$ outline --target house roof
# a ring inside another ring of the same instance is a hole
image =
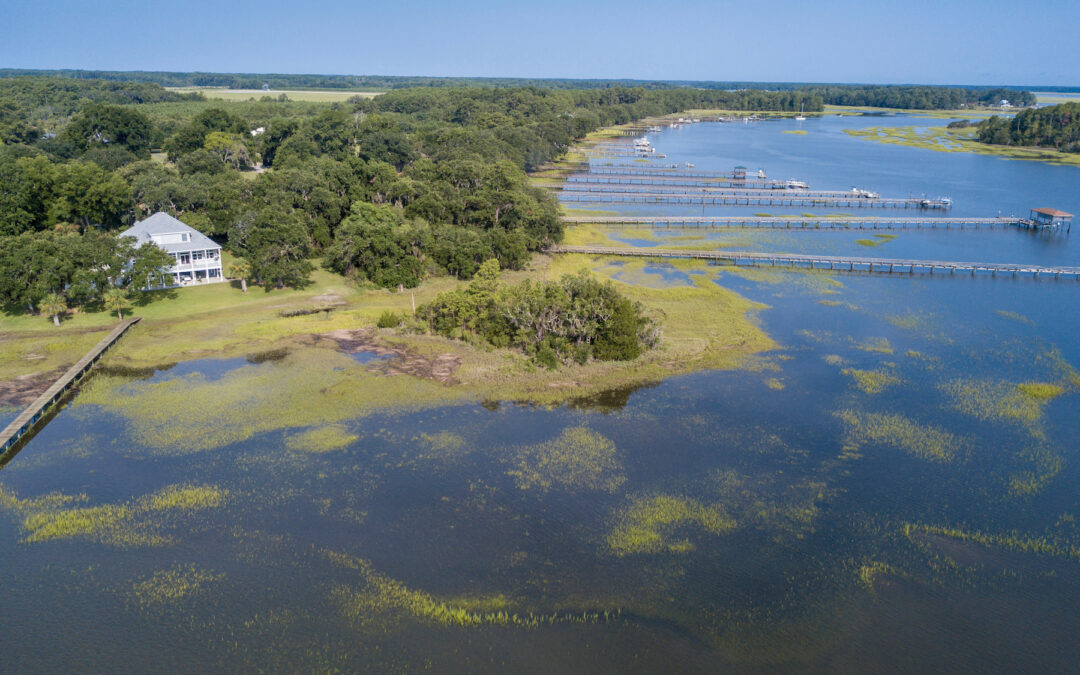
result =
[[[203,234],[170,215],[163,212],[158,212],[143,220],[138,222],[123,232],[120,236],[131,236],[136,238],[137,245],[153,241],[152,236],[188,232],[189,236],[189,242],[161,244],[157,245],[167,252],[171,253],[195,250],[220,249],[221,247]]]
[[[1044,207],[1040,208],[1035,208],[1031,210],[1034,212],[1053,217],[1072,218],[1073,214],[1051,208]]]

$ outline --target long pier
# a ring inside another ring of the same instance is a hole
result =
[[[834,198],[877,199],[881,198],[848,190],[814,190],[802,188],[794,189],[778,186],[714,186],[650,185],[645,188],[632,185],[602,183],[598,184],[572,181],[557,183],[543,183],[539,186],[566,192],[588,192],[610,194],[711,194],[747,196],[768,195],[779,195],[804,198]]]
[[[783,217],[719,216],[715,217],[641,216],[570,216],[561,218],[565,223],[582,224],[643,226],[679,229],[790,229],[803,230],[838,229],[844,230],[867,229],[871,230],[888,229],[965,229],[1004,228],[1024,225],[1029,221],[1016,217],[995,217],[991,218],[961,217],[881,217],[855,216],[833,217],[825,216],[813,217],[801,216]]]
[[[590,169],[591,173],[598,175],[620,175],[643,176],[663,175],[676,176],[684,178],[736,178],[734,171],[722,172],[660,167],[605,166],[597,166]]]
[[[667,176],[663,175],[638,177],[634,176],[604,175],[594,175],[586,173],[570,175],[564,183],[590,183],[614,185],[641,185],[645,186],[660,185],[679,185],[709,187],[727,186],[772,188],[774,186],[784,186],[788,181],[752,178],[748,179],[720,178],[686,178],[678,176]]]
[[[585,254],[655,258],[701,259],[726,263],[738,266],[757,266],[854,272],[908,274],[987,276],[991,277],[1006,276],[1075,281],[1080,280],[1080,267],[1062,266],[1049,266],[1021,263],[958,262],[931,260],[920,260],[755,252],[722,250],[718,251],[682,250],[651,248],[631,248],[588,246],[554,246],[548,250],[553,253],[581,253]]]
[[[49,408],[62,398],[67,391],[94,365],[103,353],[125,333],[129,327],[140,321],[141,317],[135,317],[122,322],[117,326],[91,350],[78,361],[36,399],[0,433],[0,456],[7,451],[32,430],[38,421],[45,415]]]
[[[799,206],[845,208],[900,208],[947,209],[951,207],[951,202],[941,199],[913,198],[864,198],[855,196],[817,197],[802,197],[789,190],[768,190],[760,194],[744,195],[703,193],[699,194],[635,193],[630,194],[608,193],[562,192],[559,197],[562,201],[577,202],[708,205],[727,206]]]

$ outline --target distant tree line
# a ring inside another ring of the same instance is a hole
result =
[[[1028,91],[1002,88],[989,88],[985,89],[957,87],[925,86],[806,86],[803,91],[821,97],[825,104],[833,105],[935,110],[997,105],[1003,98],[1018,106],[1030,106],[1035,104],[1035,95]]]
[[[966,86],[869,85],[859,84],[687,80],[644,80],[609,78],[580,79],[572,78],[447,77],[352,75],[221,73],[138,71],[52,70],[0,69],[0,77],[50,76],[63,78],[155,83],[166,87],[223,87],[233,89],[260,89],[264,84],[274,89],[354,89],[360,91],[379,91],[420,87],[458,88],[462,87],[499,88],[537,87],[547,89],[583,90],[616,88],[671,89],[798,91],[823,95],[828,90],[827,104],[914,108],[920,105],[885,105],[866,101],[883,99],[887,94],[894,101],[903,103],[896,92],[927,90],[956,92],[956,101],[943,99],[936,105],[923,107],[930,109],[957,107],[956,103],[977,102],[992,104],[1003,98],[1020,105],[1032,105],[1035,101],[1024,87],[985,88]],[[855,100],[854,95],[865,97],[861,102],[835,103],[833,98],[848,91],[848,100]],[[915,95],[911,101],[941,99],[939,93],[927,96]],[[1055,91],[1078,92],[1080,87],[1053,87]]]
[[[1066,152],[1080,152],[1080,103],[1071,102],[1035,109],[1024,110],[1011,119],[995,116],[978,124],[976,139],[987,144],[1046,147]]]

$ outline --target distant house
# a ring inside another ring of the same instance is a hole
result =
[[[153,243],[171,255],[175,263],[161,287],[178,286],[220,282],[225,280],[222,271],[221,247],[203,234],[164,212],[158,212],[127,229],[120,235],[135,237],[137,246],[147,243]]]
[[[1002,108],[1007,108],[1012,107],[1011,103],[1006,99],[1001,99],[999,102],[999,106]]]

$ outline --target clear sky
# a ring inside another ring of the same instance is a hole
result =
[[[707,1],[567,0],[500,1],[368,0],[258,1],[0,0],[0,67],[284,73],[855,82],[878,83],[1080,85],[1080,60],[1075,57],[1076,31],[1080,26],[1080,0],[823,0],[799,2],[784,0]]]

